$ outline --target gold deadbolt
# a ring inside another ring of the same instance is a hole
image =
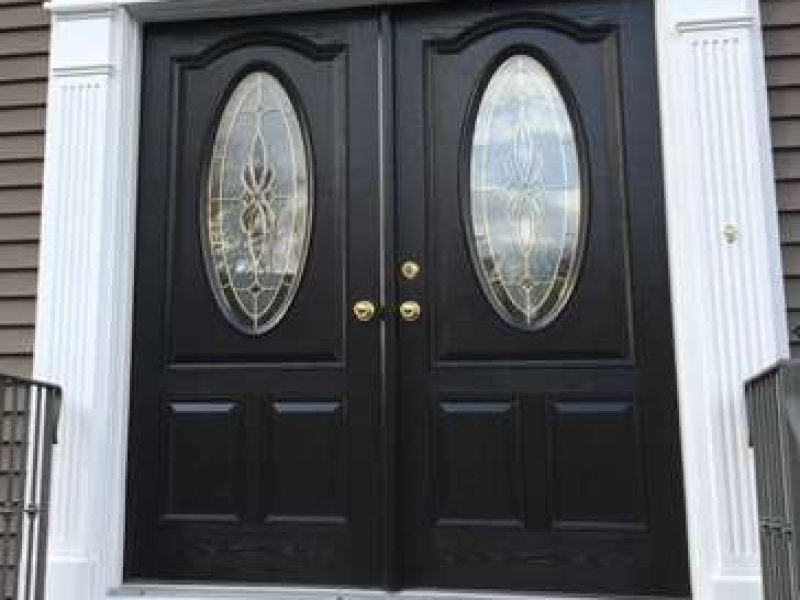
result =
[[[417,262],[410,260],[404,262],[401,266],[400,270],[403,277],[408,280],[412,280],[416,278],[419,274],[421,270],[420,266]]]
[[[358,321],[365,322],[373,320],[377,312],[375,304],[368,300],[362,300],[356,302],[353,307],[353,314]]]
[[[419,303],[415,301],[404,301],[399,307],[399,314],[402,319],[407,322],[413,322],[418,320],[421,316],[421,307]]]

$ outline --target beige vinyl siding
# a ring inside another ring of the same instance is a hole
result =
[[[34,334],[36,275],[40,221],[41,185],[44,144],[44,125],[47,82],[49,30],[47,16],[40,3],[15,0],[0,0],[0,373],[30,375]]]

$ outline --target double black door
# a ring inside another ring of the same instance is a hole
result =
[[[659,152],[652,6],[645,0],[587,2],[456,2],[378,11],[313,13],[257,19],[153,25],[146,29],[135,305],[126,572],[127,578],[365,587],[569,591],[683,595],[687,590],[686,551]]]

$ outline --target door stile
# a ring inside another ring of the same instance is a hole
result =
[[[430,415],[415,394],[427,394],[425,376],[431,357],[426,340],[430,338],[431,316],[427,293],[433,283],[430,266],[426,261],[429,256],[429,191],[424,173],[428,163],[427,122],[427,111],[419,109],[418,99],[424,96],[421,77],[407,77],[408,71],[415,72],[426,68],[422,53],[404,43],[397,17],[394,22],[396,88],[394,97],[395,119],[397,216],[396,220],[398,262],[413,260],[421,266],[421,271],[412,281],[398,276],[397,304],[409,300],[419,302],[422,307],[421,319],[411,324],[395,318],[398,331],[397,372],[398,415],[399,478],[400,486],[398,493],[401,552],[398,562],[404,585],[414,582],[415,552],[421,545],[415,523],[426,517],[420,512],[419,481],[428,481],[431,476],[424,436],[420,438],[418,428],[427,428]],[[418,170],[417,162],[426,166]]]
[[[379,199],[382,194],[382,185],[379,176],[381,166],[380,133],[377,127],[382,109],[376,85],[381,68],[376,52],[379,36],[378,15],[370,11],[363,16],[353,28],[352,48],[373,48],[373,52],[351,52],[346,73],[352,91],[348,101],[346,133],[348,150],[347,219],[349,223],[347,288],[350,295],[347,304],[347,355],[353,389],[351,402],[364,403],[359,406],[351,405],[350,440],[363,440],[348,450],[352,453],[350,479],[354,494],[350,503],[350,519],[361,526],[354,531],[356,547],[370,550],[368,555],[350,566],[356,581],[369,582],[370,586],[382,584],[382,523],[384,519],[381,464],[375,459],[382,454],[381,426],[383,377],[382,320],[377,317],[370,322],[358,322],[349,308],[362,298],[381,305],[381,257],[372,250],[381,247],[382,225]]]
[[[397,406],[397,331],[395,318],[397,261],[396,250],[396,212],[395,177],[394,46],[394,24],[390,9],[383,9],[379,17],[378,58],[378,86],[380,153],[380,213],[381,231],[379,252],[382,258],[380,278],[381,332],[381,412],[381,456],[383,501],[382,506],[383,514],[381,535],[382,551],[381,577],[385,588],[395,590],[401,587],[401,579],[399,573],[398,518],[399,512],[397,504],[398,483]]]

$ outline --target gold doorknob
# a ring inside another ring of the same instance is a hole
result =
[[[377,312],[375,304],[368,300],[362,300],[356,302],[353,307],[353,314],[358,321],[365,322],[373,320]]]
[[[415,301],[406,301],[399,305],[399,312],[400,316],[404,321],[411,322],[417,321],[421,316],[421,307],[419,303]]]

